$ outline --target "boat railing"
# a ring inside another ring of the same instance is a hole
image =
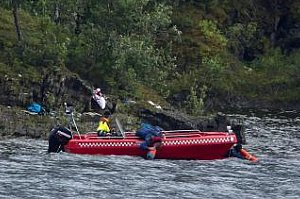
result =
[[[197,130],[193,129],[195,130],[174,130],[166,131],[162,131],[162,133],[186,133],[184,132],[189,133],[198,133],[202,131],[195,129]]]
[[[77,135],[74,136],[76,136],[80,139],[124,139],[126,138],[122,136],[124,135],[117,135],[103,136],[99,136],[98,137],[97,132],[87,132],[89,133],[81,134],[81,136]]]
[[[96,132],[90,132],[86,134],[82,134],[79,138],[78,134],[79,139],[98,140],[116,140],[129,139],[127,140],[134,139],[139,139],[143,140],[140,137],[136,136],[134,132],[124,132],[124,134],[119,136],[97,136]],[[180,132],[174,133],[165,133],[164,131],[164,139],[177,138],[190,138],[194,137],[196,138],[208,136],[221,135],[229,135],[228,133],[224,132],[207,132],[189,133]]]
[[[194,133],[192,134],[165,134],[164,137],[165,139],[174,138],[183,138],[200,137],[205,137],[205,135],[217,135],[217,133],[204,133],[198,134]],[[140,137],[132,135],[126,137],[125,138],[121,136],[101,136],[103,137],[95,136],[90,136],[86,137],[87,139],[92,140],[100,140],[98,139],[104,140],[119,139],[117,140],[126,139],[139,139],[143,140]],[[226,135],[225,132],[224,135]]]
[[[94,135],[96,136],[89,136],[85,137],[85,138],[89,140],[102,140],[119,139],[117,140],[126,139],[141,139],[141,140],[143,139],[137,136],[132,135],[125,138],[122,136],[98,136]],[[185,138],[196,137],[200,137],[204,135],[199,134],[179,134],[175,135],[175,134],[172,135],[168,134],[170,135],[165,135],[165,138],[182,138],[187,137]],[[83,138],[84,136],[85,135],[81,135],[81,138]]]
[[[120,136],[100,136],[102,137],[98,136],[91,136],[93,137],[88,137],[88,139],[93,140],[97,140],[102,139],[106,140],[113,139],[124,139],[124,137]]]
[[[165,138],[177,138],[181,137],[181,138],[185,137],[189,138],[190,137],[200,137],[204,135],[198,134],[184,134],[172,135],[168,134],[170,135],[165,135]]]

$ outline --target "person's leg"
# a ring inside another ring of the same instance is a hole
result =
[[[97,132],[98,136],[102,137],[106,135],[105,134],[103,131],[99,131]]]

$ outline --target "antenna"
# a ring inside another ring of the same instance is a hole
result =
[[[74,113],[74,107],[72,106],[73,105],[65,102],[64,104],[65,106],[65,111],[66,115],[73,121],[69,121],[70,123],[72,122],[75,127],[76,130],[78,135],[79,135],[80,140],[81,138],[81,136],[78,129],[75,121],[73,111]]]
[[[121,133],[123,138],[125,138],[125,133],[121,124],[119,120],[118,119],[118,118],[115,119],[118,129],[119,129]]]

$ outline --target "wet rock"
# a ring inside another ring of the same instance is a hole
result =
[[[164,130],[197,129],[201,131],[227,131],[227,126],[231,124],[231,121],[223,114],[219,113],[215,115],[197,117],[193,117],[184,113],[172,110],[159,110],[159,111],[147,109],[141,109],[139,117],[145,122],[151,123],[153,125],[161,126]]]

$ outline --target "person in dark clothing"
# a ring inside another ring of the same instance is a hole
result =
[[[137,130],[136,135],[144,140],[145,141],[140,144],[140,148],[143,150],[147,150],[148,151],[146,157],[148,159],[154,159],[156,154],[157,149],[159,149],[162,143],[163,133],[162,135],[162,130],[164,130],[157,126],[153,126],[149,124],[143,123],[142,122],[141,128]]]

